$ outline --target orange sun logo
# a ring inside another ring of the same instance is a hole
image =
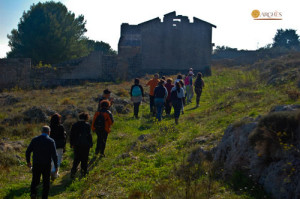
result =
[[[258,10],[253,10],[251,14],[253,18],[258,18],[260,15],[260,11]]]

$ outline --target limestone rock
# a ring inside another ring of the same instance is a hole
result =
[[[27,122],[45,122],[47,119],[47,114],[39,107],[34,106],[30,108],[23,113],[24,115],[24,121]]]
[[[219,144],[213,151],[213,160],[224,165],[224,177],[232,175],[234,171],[241,170],[247,174],[252,176],[254,180],[263,186],[266,192],[270,193],[275,199],[287,198],[292,199],[296,199],[300,198],[300,160],[299,145],[295,145],[292,149],[281,152],[279,157],[278,155],[276,159],[272,159],[267,162],[262,158],[250,143],[248,137],[251,132],[255,130],[258,125],[259,119],[256,120],[248,121],[248,123],[241,122],[239,126],[231,125],[226,129],[223,137]],[[272,109],[271,112],[284,111],[293,111],[300,108],[298,105],[290,105],[286,106],[277,106]],[[296,130],[296,135],[293,142],[298,144],[300,141],[300,124],[298,124],[298,128]],[[204,153],[203,151],[199,151],[199,153]],[[284,149],[277,149],[281,151]]]

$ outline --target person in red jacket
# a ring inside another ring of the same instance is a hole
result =
[[[165,85],[166,88],[168,92],[168,95],[166,99],[165,105],[165,109],[166,115],[168,115],[169,117],[171,110],[172,107],[171,102],[171,90],[174,86],[174,84],[172,84],[172,80],[173,81],[170,77],[169,79],[168,77],[167,82]]]
[[[104,150],[105,152],[106,143],[109,132],[110,134],[111,128],[111,127],[114,121],[112,113],[109,111],[110,103],[108,100],[102,100],[100,104],[100,109],[95,113],[92,124],[92,129],[97,135],[97,144],[95,152],[95,154],[99,154],[100,151],[100,157],[105,157]]]

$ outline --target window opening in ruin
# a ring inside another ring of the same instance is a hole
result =
[[[176,24],[173,24],[173,27],[176,27]]]
[[[181,22],[181,19],[173,19],[173,21],[176,21]]]

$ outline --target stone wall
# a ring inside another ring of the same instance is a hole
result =
[[[93,82],[104,81],[113,81],[119,77],[116,71],[117,64],[117,60],[116,56],[106,55],[99,51],[96,51],[85,57],[77,59],[72,60],[55,65],[50,68],[33,68],[31,78],[34,87],[45,87],[63,85],[69,85],[78,84],[87,81]]]
[[[16,86],[23,88],[30,86],[30,79],[31,63],[31,59],[25,58],[14,58],[12,59],[0,59],[0,90],[12,88]]]
[[[191,67],[196,71],[201,71],[206,73],[210,73],[212,46],[212,27],[216,27],[214,25],[194,17],[191,24],[187,16],[177,15],[175,11],[164,15],[163,23],[160,18],[156,18],[137,25],[122,24],[121,29],[121,35],[118,48],[122,63],[119,63],[120,67],[128,68],[128,71],[134,74],[144,73],[153,73],[157,72],[162,73],[170,73],[185,72]],[[130,63],[133,59],[136,63]],[[137,54],[133,54],[134,50]]]

